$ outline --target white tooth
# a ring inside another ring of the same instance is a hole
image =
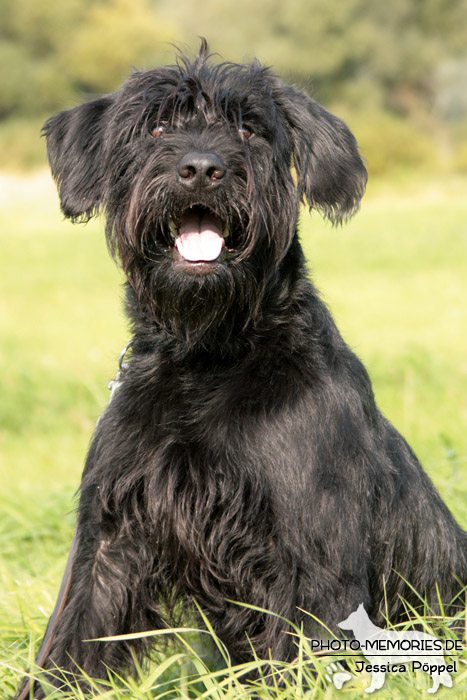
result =
[[[169,228],[170,232],[174,239],[177,238],[177,230],[174,222],[172,221],[174,220],[170,220],[169,223]]]

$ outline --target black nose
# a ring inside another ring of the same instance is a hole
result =
[[[183,186],[189,189],[204,188],[213,188],[219,186],[226,172],[226,169],[221,159],[215,153],[207,152],[194,152],[196,151],[185,154],[178,164],[177,169],[179,180]]]

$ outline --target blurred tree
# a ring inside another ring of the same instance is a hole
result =
[[[345,0],[341,2],[327,0],[256,0],[253,7],[250,0],[223,2],[216,0],[178,0],[175,6],[168,0],[161,3],[178,21],[188,37],[198,34],[206,36],[213,50],[234,59],[257,55],[266,63],[273,64],[278,71],[293,77],[298,82],[306,85],[310,79],[324,101],[344,95],[348,101],[354,93],[356,103],[361,103],[362,98],[375,99],[403,113],[410,112],[433,98],[435,68],[447,57],[461,57],[467,53],[467,0]],[[348,89],[350,80],[356,91]]]
[[[155,10],[144,0],[103,0],[88,7],[84,20],[73,34],[63,54],[65,68],[75,84],[82,90],[94,92],[107,92],[118,87],[122,80],[132,67],[144,68],[156,63],[161,56],[161,43],[171,40],[174,35],[169,31],[170,23],[164,24],[159,21]]]
[[[0,0],[0,145],[12,139],[14,119],[35,120],[35,127],[27,133],[37,133],[42,117],[90,95],[115,90],[133,66],[143,68],[173,60],[173,49],[168,42],[185,42],[196,53],[201,35],[206,37],[212,50],[231,60],[243,60],[257,56],[284,76],[314,92],[318,100],[326,104],[342,102],[338,109],[382,115],[388,110],[411,118],[417,129],[432,131],[435,124],[453,124],[459,134],[465,133],[460,127],[467,118],[465,87],[467,80],[467,0],[299,0],[208,0],[11,0]],[[397,121],[391,131],[395,139],[401,128]],[[386,120],[381,115],[380,126],[387,131]],[[380,147],[375,136],[375,150]]]
[[[134,65],[149,65],[164,59],[167,50],[163,43],[173,39],[174,29],[170,20],[160,21],[154,3],[146,0],[25,0],[0,0],[0,118],[22,114],[41,114],[69,104],[79,91],[100,92],[113,90],[131,70]]]
[[[185,39],[193,48],[197,36],[206,36],[212,48],[228,58],[240,60],[256,55],[301,84],[306,84],[311,78],[321,100],[340,97],[360,103],[367,100],[378,101],[403,113],[413,112],[419,105],[436,98],[438,67],[448,59],[464,67],[467,54],[467,0],[287,0],[245,0],[111,0],[0,0],[0,64],[2,72],[0,99],[0,118],[11,114],[49,111],[69,101],[77,91],[97,92],[113,90],[133,66],[144,67],[166,59],[169,52],[163,42]]]
[[[12,113],[36,113],[55,108],[59,100],[64,99],[71,96],[71,87],[68,80],[60,73],[59,66],[60,55],[65,33],[79,17],[79,0],[74,0],[64,3],[59,0],[48,0],[44,2],[29,0],[0,0],[0,64],[1,68],[0,117],[7,116]]]

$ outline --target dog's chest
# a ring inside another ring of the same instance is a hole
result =
[[[208,375],[182,375],[174,371],[159,374],[157,382],[148,383],[139,398],[138,425],[128,416],[128,455],[138,455],[141,463],[133,467],[144,480],[140,485],[147,523],[160,565],[190,588],[195,588],[199,576],[221,576],[231,580],[238,579],[240,569],[255,570],[255,562],[246,561],[253,551],[258,551],[258,565],[274,556],[273,537],[273,505],[270,480],[263,466],[264,450],[260,437],[264,429],[264,410],[256,387],[244,380],[240,383],[226,372],[212,372]],[[127,406],[136,404],[128,399]]]
[[[175,439],[169,440],[161,447],[153,478],[149,483],[147,507],[158,560],[171,579],[188,593],[211,588],[206,582],[223,581],[222,590],[229,588],[231,597],[240,596],[239,587],[245,571],[253,572],[275,557],[272,542],[273,521],[271,496],[268,483],[263,474],[254,472],[253,461],[234,439],[228,438],[228,427],[221,431],[219,420],[216,427],[211,425],[202,437],[198,425],[195,429],[183,420]],[[256,551],[257,561],[252,561],[252,553]],[[211,587],[218,594],[218,585]]]

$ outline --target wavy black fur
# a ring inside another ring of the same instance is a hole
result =
[[[394,624],[405,614],[401,597],[416,607],[420,602],[406,580],[436,606],[438,585],[441,598],[449,604],[467,575],[466,539],[403,438],[377,410],[366,369],[346,345],[309,279],[297,232],[298,207],[302,198],[336,223],[356,212],[367,177],[354,138],[344,123],[256,62],[246,65],[213,62],[204,45],[193,62],[180,55],[177,65],[133,74],[119,92],[55,115],[45,125],[49,156],[65,215],[77,221],[105,211],[109,246],[127,274],[127,310],[134,336],[131,362],[123,384],[95,431],[83,476],[77,526],[78,547],[68,596],[42,666],[73,671],[76,664],[92,676],[105,677],[106,668],[132,668],[128,642],[84,642],[92,638],[148,630],[170,624],[195,599],[236,661],[251,658],[251,642],[260,657],[291,659],[296,653],[294,639],[282,619],[249,610],[227,601],[241,601],[265,608],[304,626],[308,634],[320,634],[303,610],[312,612],[332,629],[363,601],[376,623],[386,609]],[[226,258],[214,263],[185,263],[176,257],[169,227],[192,205],[214,211],[229,228]],[[186,188],[177,175],[177,166],[185,153],[214,152],[225,165],[225,176],[217,187]],[[147,640],[131,643],[138,654],[148,651]]]

